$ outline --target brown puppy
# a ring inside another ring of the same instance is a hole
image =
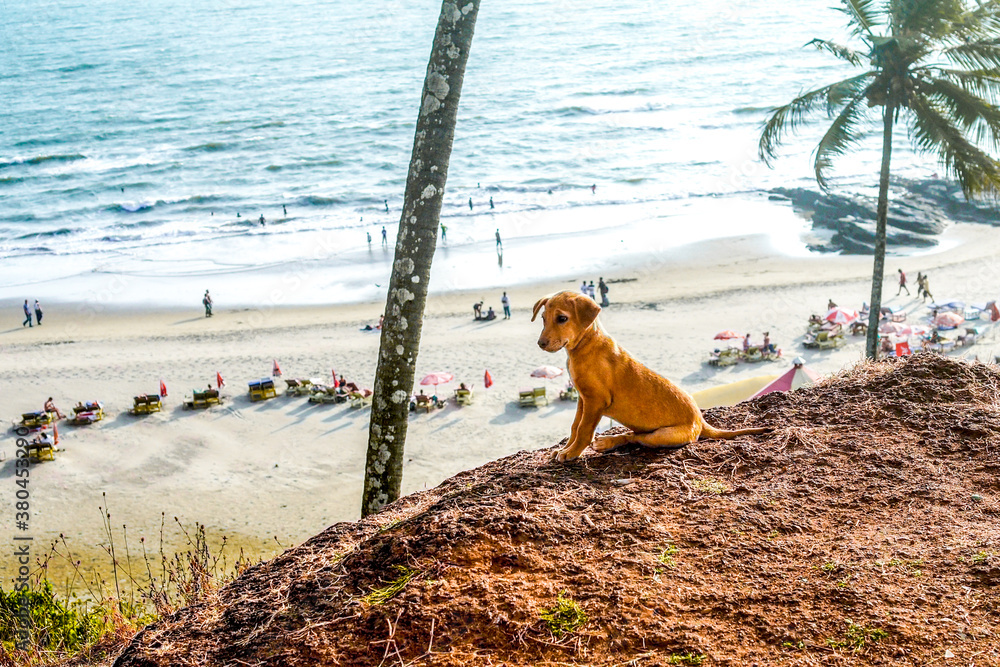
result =
[[[601,327],[597,317],[601,309],[590,296],[564,291],[541,299],[534,305],[532,322],[544,305],[543,330],[538,340],[539,347],[551,353],[566,348],[568,355],[568,370],[580,397],[568,444],[555,455],[560,462],[577,458],[592,442],[596,452],[608,451],[630,442],[650,447],[679,448],[700,438],[730,439],[742,435],[769,432],[770,428],[756,428],[731,431],[716,429],[705,422],[697,405],[689,394],[637,361],[614,341]],[[594,434],[601,418],[606,415],[632,430],[633,434],[603,436],[594,441]]]

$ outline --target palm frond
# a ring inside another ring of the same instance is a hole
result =
[[[915,88],[916,93],[926,97],[954,123],[962,129],[967,136],[972,136],[977,145],[987,145],[994,150],[1000,147],[1000,108],[986,101],[962,85],[944,78],[916,79]]]
[[[956,22],[953,32],[953,37],[966,42],[982,40],[996,35],[1000,30],[1000,3],[996,0],[978,0],[977,7],[967,12]]]
[[[974,42],[965,43],[942,49],[941,55],[950,62],[969,69],[983,70],[990,71],[994,75],[1000,74],[1000,39],[994,37]]]
[[[981,70],[972,70],[939,68],[929,69],[914,70],[914,74],[923,78],[944,77],[960,86],[967,91],[984,99],[995,99],[1000,100],[1000,74]]]
[[[858,67],[867,59],[865,55],[847,47],[827,40],[817,39],[813,39],[805,45],[808,46],[814,46],[819,50],[827,52]]]
[[[817,182],[824,191],[829,190],[826,174],[833,164],[834,159],[843,155],[852,147],[860,143],[865,136],[864,127],[871,118],[870,111],[865,94],[861,90],[843,108],[826,132],[816,148],[814,168]]]
[[[758,148],[759,158],[769,166],[776,157],[777,149],[786,134],[794,132],[803,123],[805,116],[823,104],[829,105],[832,92],[835,96],[838,90],[844,90],[846,86],[853,86],[859,80],[873,76],[872,71],[865,74],[819,88],[801,95],[785,105],[771,109],[769,118],[765,122]]]
[[[1000,163],[981,150],[967,139],[956,125],[950,121],[946,111],[928,98],[915,96],[910,107],[912,113],[908,114],[911,139],[921,151],[937,154],[946,171],[956,177],[966,197],[989,193],[995,197],[1000,193]]]
[[[966,13],[963,0],[909,0],[905,2],[893,2],[894,14],[898,37],[908,36],[913,37],[919,36],[926,39],[940,39],[953,32],[961,19]]]
[[[886,9],[878,7],[878,0],[841,0],[843,7],[841,11],[848,15],[852,28],[852,34],[856,36],[872,36],[874,26],[878,24],[884,15]]]

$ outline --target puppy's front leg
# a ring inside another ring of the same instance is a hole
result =
[[[556,459],[561,462],[569,461],[578,457],[591,443],[602,415],[600,407],[593,401],[587,402],[581,394],[578,405],[577,416],[574,422],[573,434],[566,447],[557,453]]]

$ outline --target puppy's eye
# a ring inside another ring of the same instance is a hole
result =
[[[556,321],[561,324],[567,322],[569,318],[565,315],[561,314],[556,317]]]

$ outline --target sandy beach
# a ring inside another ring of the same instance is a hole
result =
[[[383,303],[300,307],[234,308],[218,302],[214,318],[206,319],[199,307],[153,310],[84,301],[48,305],[42,327],[22,328],[19,302],[3,303],[8,325],[0,330],[0,392],[7,421],[39,408],[50,395],[65,413],[78,401],[102,400],[108,417],[87,428],[60,423],[57,458],[31,467],[31,534],[39,546],[63,535],[85,563],[101,557],[103,493],[115,527],[126,526],[133,546],[142,535],[155,549],[164,513],[169,524],[175,516],[189,527],[197,522],[253,552],[266,555],[302,541],[330,524],[359,517],[369,410],[309,403],[305,397],[286,396],[251,404],[246,382],[269,375],[276,359],[286,377],[330,377],[331,369],[364,387],[371,387],[380,336],[360,330],[378,319]],[[784,372],[796,355],[821,374],[831,374],[863,358],[864,339],[849,337],[847,346],[831,351],[806,350],[801,343],[808,315],[823,312],[828,299],[857,310],[870,294],[871,258],[780,254],[765,235],[727,237],[669,249],[605,271],[612,303],[601,315],[605,328],[636,357],[692,392],[751,377]],[[546,385],[553,400],[567,379],[536,380],[528,374],[541,363],[565,367],[565,353],[549,355],[535,345],[540,325],[530,322],[533,301],[552,291],[578,288],[580,278],[597,281],[597,272],[576,278],[517,286],[508,290],[514,310],[511,321],[474,322],[470,306],[481,298],[500,312],[500,288],[431,291],[416,374],[448,370],[457,380],[438,391],[449,398],[460,380],[474,385],[475,404],[410,415],[403,492],[433,487],[452,474],[517,451],[551,447],[568,433],[576,404],[555,400],[548,406],[526,410],[517,406],[518,389]],[[984,302],[1000,296],[1000,247],[991,228],[959,224],[946,231],[943,251],[887,259],[884,303],[903,306],[911,322],[922,321],[927,310],[916,296],[916,271],[928,273],[937,300]],[[785,355],[781,361],[714,368],[704,363],[715,346],[713,335],[724,328],[746,333],[757,343],[766,329]],[[214,381],[217,371],[226,380],[224,405],[203,411],[183,410],[183,396]],[[161,377],[169,389],[163,412],[142,417],[128,415],[134,394],[156,391]],[[989,361],[1000,351],[994,325],[983,319],[984,336],[978,344],[952,353]],[[3,438],[0,480],[13,488],[14,436]],[[896,297],[895,273],[900,266],[910,275],[912,296]],[[491,390],[482,388],[486,369],[495,381]],[[9,580],[11,559],[3,559],[0,570]],[[168,530],[168,544],[180,545],[176,531]]]

